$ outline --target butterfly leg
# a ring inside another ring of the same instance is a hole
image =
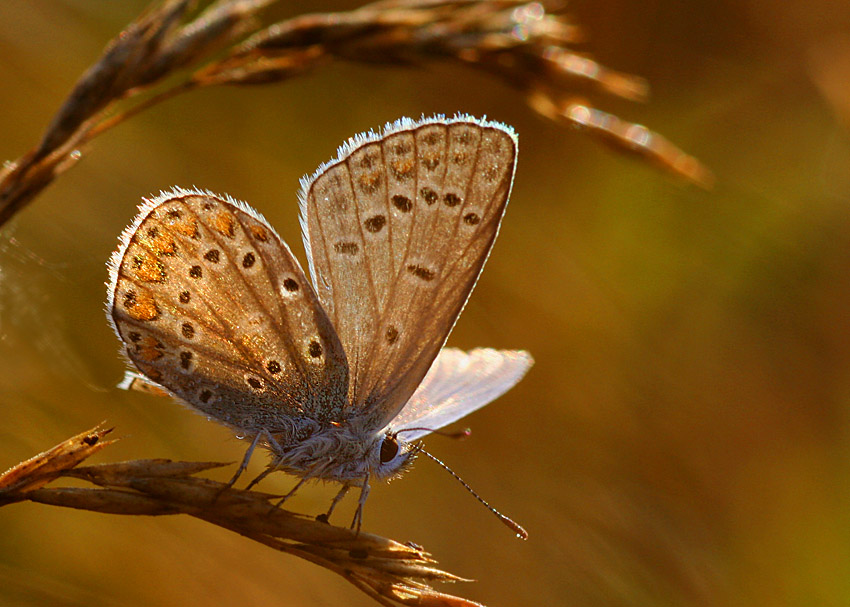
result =
[[[276,453],[280,453],[282,450],[270,433],[264,429],[258,435],[254,440],[245,459],[239,473],[247,466],[247,461],[261,435],[265,435],[268,442],[272,449]],[[260,474],[247,485],[245,490],[249,490],[271,473],[275,471],[280,460],[278,459],[275,463],[271,464]]]
[[[227,484],[227,488],[233,487],[238,479],[248,466],[251,457],[257,445],[265,431],[263,430],[255,436],[246,452],[240,465],[235,474]]]
[[[333,500],[327,512],[319,515],[316,518],[318,521],[327,523],[329,522],[329,518],[335,508],[338,504],[345,497],[351,486],[345,483]]]
[[[306,477],[300,480],[295,486],[292,490],[291,490],[279,500],[275,504],[270,510],[269,514],[270,513],[279,508],[289,498],[297,492],[297,490],[309,479]]]
[[[363,515],[364,506],[370,490],[369,479],[368,473],[365,477],[361,486],[361,491],[357,509],[352,523],[351,528],[355,529],[358,534],[361,528]]]

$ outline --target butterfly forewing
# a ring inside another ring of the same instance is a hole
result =
[[[531,355],[524,351],[477,348],[467,352],[453,348],[443,348],[420,385],[401,411],[391,422],[391,431],[416,428],[401,434],[405,440],[412,441],[459,419],[495,400],[519,382],[533,363]]]
[[[318,295],[331,318],[347,354],[351,376],[349,398],[356,409],[370,409],[378,427],[393,418],[419,385],[448,335],[472,289],[493,244],[510,193],[516,157],[516,138],[507,127],[470,118],[397,123],[383,136],[353,142],[341,150],[339,160],[321,169],[313,179],[305,182],[302,197],[305,238]]]
[[[319,420],[343,419],[348,381],[345,354],[333,328],[293,255],[272,228],[248,206],[201,192],[178,191],[144,204],[134,225],[123,236],[122,246],[112,259],[109,306],[112,319],[130,360],[146,376],[199,410],[242,431],[283,430],[281,420],[306,416]]]

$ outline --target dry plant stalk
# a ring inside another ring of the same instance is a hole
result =
[[[177,462],[162,459],[140,460],[101,465],[79,466],[84,460],[113,442],[103,439],[111,430],[99,426],[71,438],[0,475],[0,505],[28,501],[113,514],[136,515],[160,515],[187,514],[232,531],[277,550],[297,556],[333,571],[385,606],[414,605],[425,607],[483,607],[478,603],[436,591],[427,584],[432,582],[469,581],[437,568],[436,563],[423,548],[363,532],[333,526],[309,517],[274,507],[275,495],[234,489],[223,483],[191,475],[228,464],[209,462]],[[88,481],[100,488],[44,487],[61,476]]]
[[[656,133],[596,109],[575,95],[579,84],[632,100],[644,100],[649,89],[644,79],[610,70],[568,46],[581,41],[581,30],[569,20],[558,0],[527,2],[516,0],[385,0],[348,12],[305,15],[270,25],[262,24],[261,11],[278,0],[217,0],[193,15],[193,0],[163,0],[152,5],[108,44],[102,56],[84,73],[47,128],[39,144],[15,161],[7,162],[0,174],[0,226],[79,160],[87,145],[99,134],[159,102],[194,89],[220,85],[255,85],[281,82],[340,60],[391,66],[417,66],[437,60],[451,60],[494,75],[524,94],[533,109],[560,123],[585,128],[590,134],[706,188],[713,177],[699,162]]]

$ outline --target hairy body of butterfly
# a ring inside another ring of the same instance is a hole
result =
[[[336,481],[343,485],[330,510],[352,486],[362,489],[354,525],[359,526],[371,479],[397,475],[416,453],[412,442],[492,401],[518,382],[533,362],[527,352],[480,349],[464,352],[443,346],[480,273],[496,237],[511,189],[516,157],[516,138],[510,127],[465,116],[398,121],[380,133],[355,137],[339,149],[338,157],[301,182],[301,222],[312,281],[308,281],[297,260],[264,218],[245,203],[203,191],[176,189],[144,203],[111,260],[107,312],[127,356],[147,384],[155,384],[190,407],[253,439],[243,467],[256,444],[268,448],[274,456],[267,471],[284,470],[303,478]]]

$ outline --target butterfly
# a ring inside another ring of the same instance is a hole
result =
[[[109,262],[107,314],[126,356],[138,372],[126,382],[169,394],[180,402],[252,440],[237,477],[257,444],[269,450],[273,457],[265,473],[281,469],[302,479],[290,495],[308,479],[335,481],[342,485],[324,520],[352,486],[361,490],[353,525],[359,528],[372,479],[388,479],[406,468],[418,450],[416,441],[498,398],[521,379],[534,361],[526,351],[479,348],[467,352],[443,347],[475,284],[496,238],[511,191],[517,156],[517,138],[510,126],[462,115],[453,118],[400,119],[379,133],[360,134],[339,147],[337,157],[300,182],[300,221],[309,267],[309,281],[292,252],[261,214],[242,202],[203,190],[175,188],[143,203]]]

